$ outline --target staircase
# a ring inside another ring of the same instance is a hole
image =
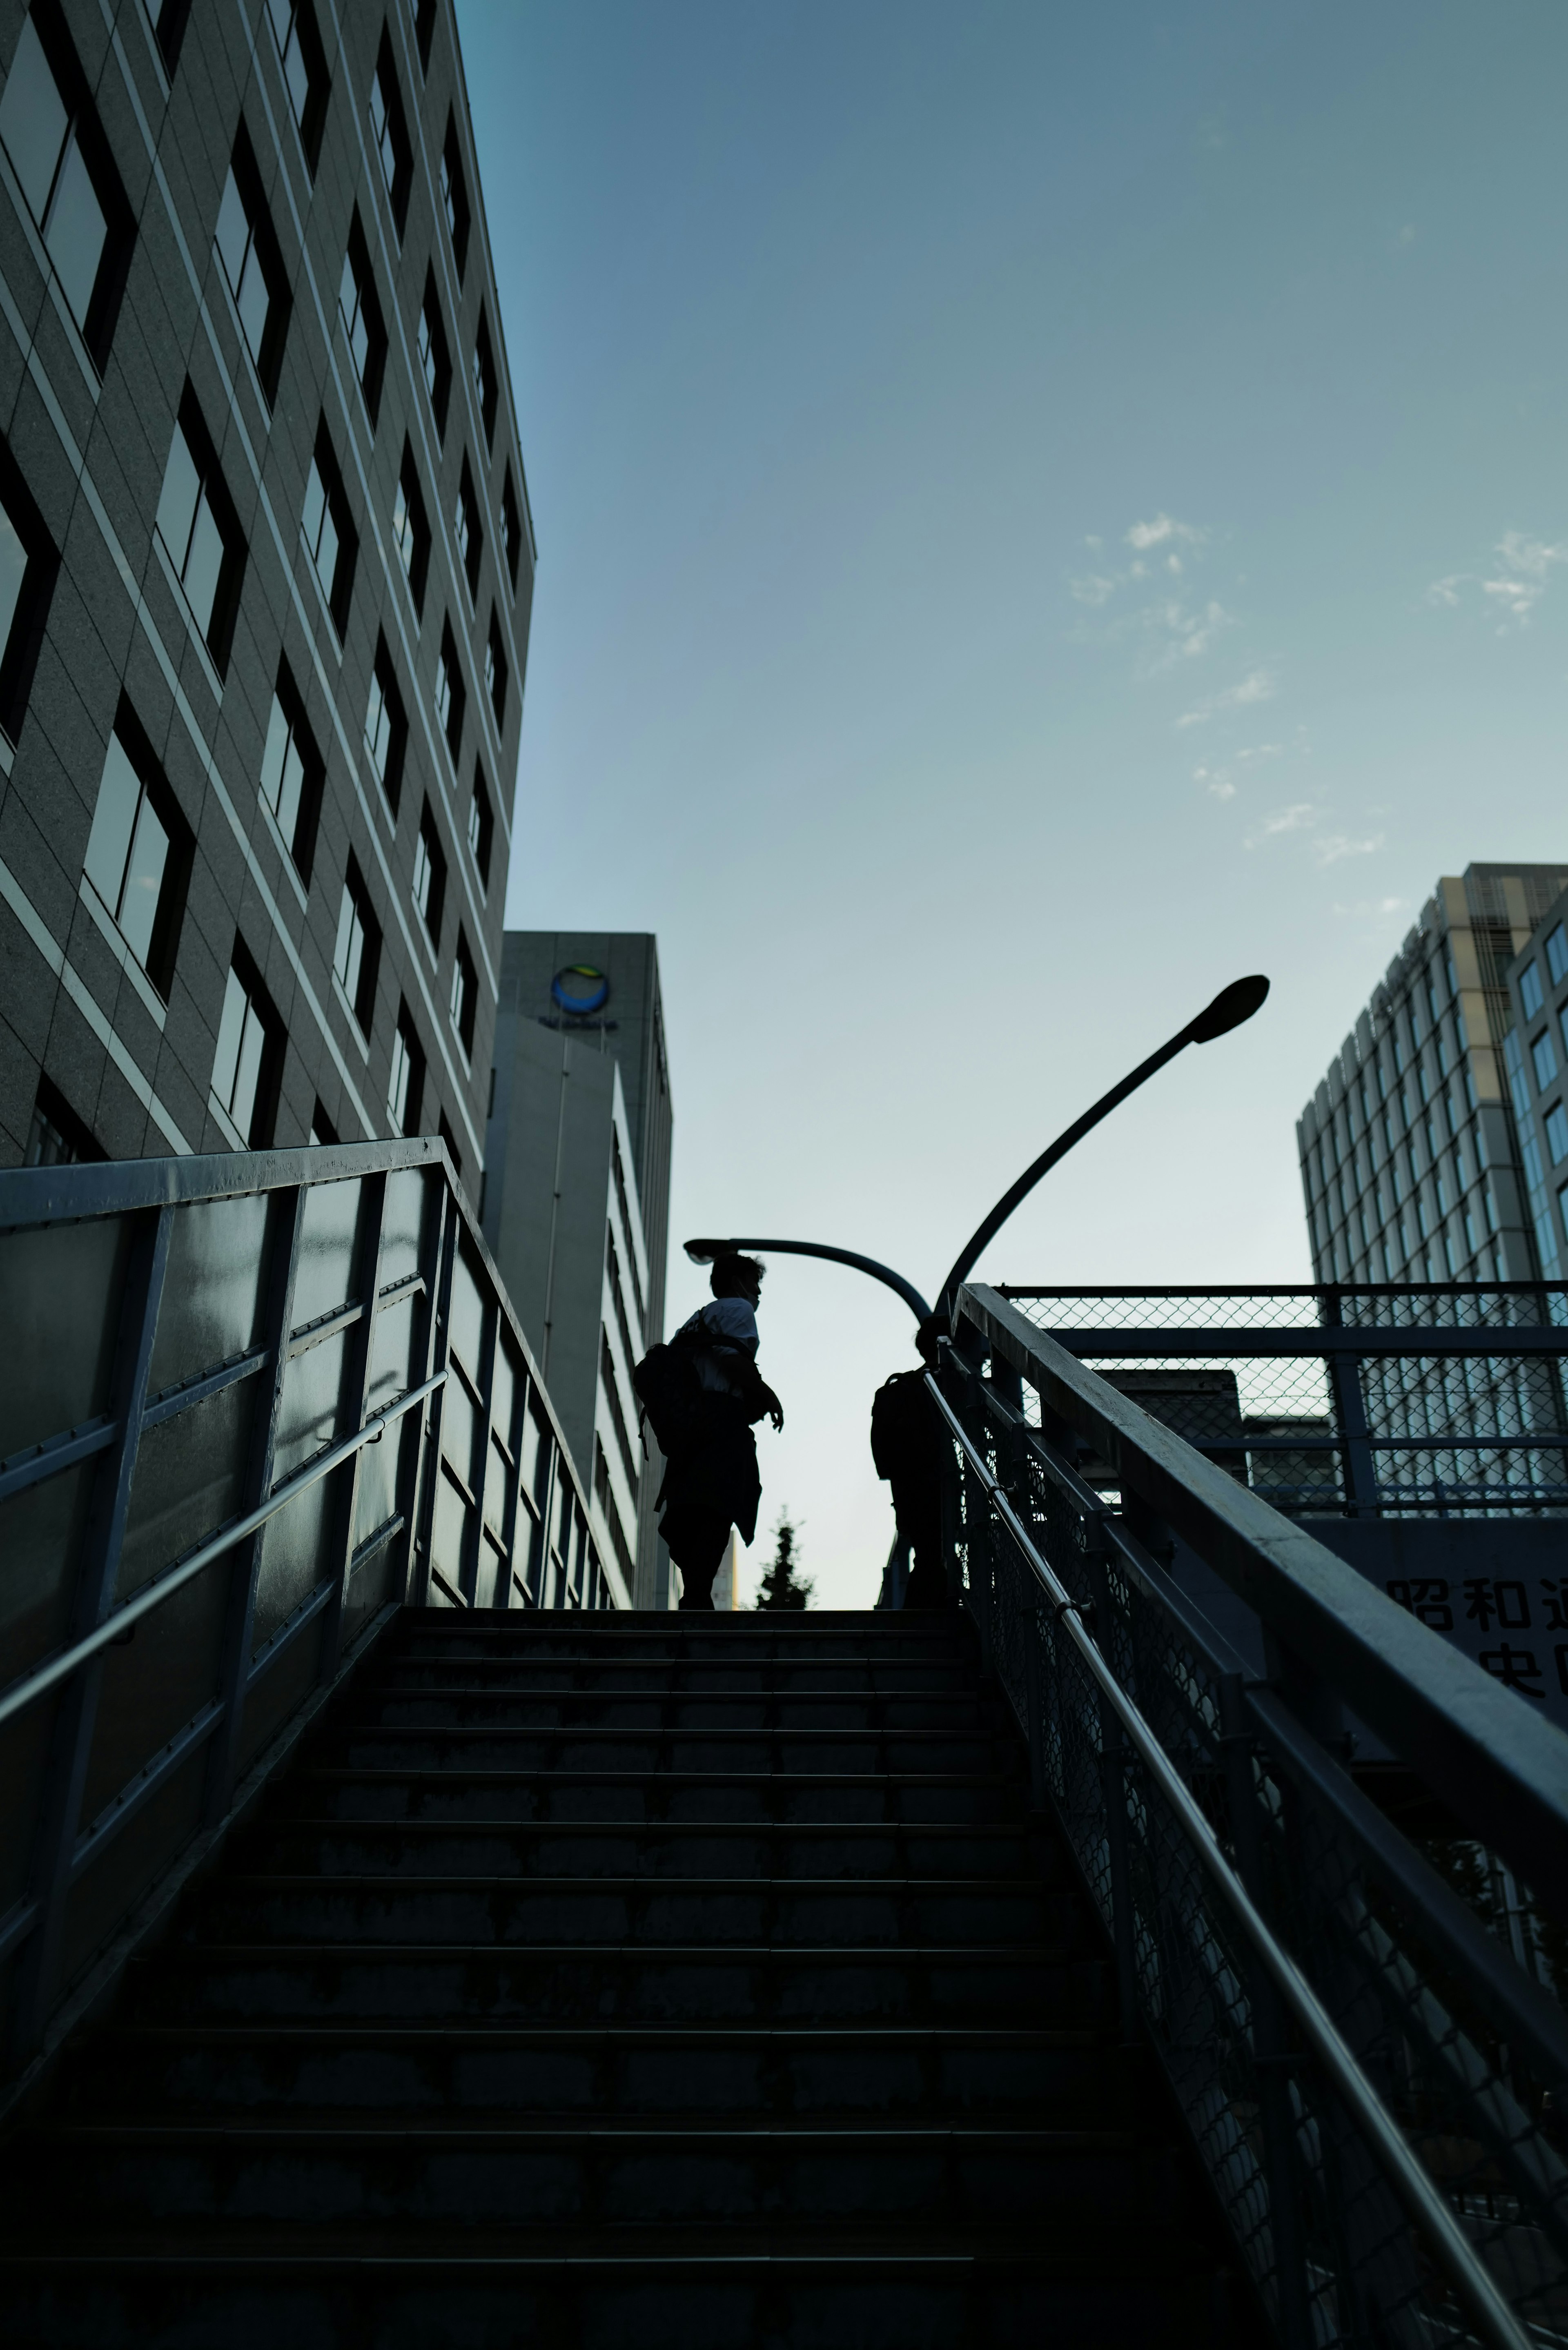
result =
[[[525,2344],[575,2350],[979,2350],[1250,2344],[1257,2338],[1190,2158],[1137,2056],[1116,2044],[1107,1966],[1052,1833],[1030,1817],[1023,1743],[981,1679],[966,1620],[875,1614],[681,1619],[403,1612],[158,1948],[134,1964],[114,2018],[66,2052],[51,2102],[0,2154],[0,2328],[8,2343],[238,2350],[455,2350]]]

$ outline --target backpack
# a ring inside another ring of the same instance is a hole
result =
[[[924,1369],[910,1369],[891,1376],[875,1394],[871,1413],[870,1443],[878,1479],[888,1481],[934,1475],[938,1456],[936,1440],[940,1433],[938,1416],[926,1389]]]
[[[671,1341],[654,1345],[632,1371],[632,1383],[642,1408],[642,1417],[651,1428],[660,1451],[667,1457],[691,1447],[705,1431],[704,1393],[698,1378],[695,1356],[711,1342],[711,1335],[699,1323],[697,1328],[679,1331]]]

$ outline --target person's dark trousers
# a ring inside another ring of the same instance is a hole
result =
[[[942,1609],[953,1604],[942,1553],[940,1489],[923,1482],[911,1492],[899,1483],[893,1485],[898,1533],[912,1544],[912,1566],[903,1602],[904,1609]]]
[[[680,1570],[682,1582],[681,1611],[713,1611],[712,1585],[730,1539],[731,1522],[709,1512],[690,1509],[667,1512],[661,1530],[670,1558]]]

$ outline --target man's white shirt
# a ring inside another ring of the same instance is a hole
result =
[[[700,1325],[727,1348],[741,1350],[755,1359],[761,1341],[754,1310],[746,1299],[732,1296],[711,1300],[681,1327],[690,1331]],[[722,1354],[703,1349],[696,1353],[695,1365],[700,1384],[707,1391],[734,1395],[742,1393],[739,1383],[731,1378]]]

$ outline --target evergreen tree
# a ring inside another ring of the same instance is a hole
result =
[[[814,1585],[799,1575],[796,1548],[798,1529],[784,1509],[775,1530],[775,1551],[765,1569],[755,1605],[758,1611],[805,1610],[810,1602]]]

